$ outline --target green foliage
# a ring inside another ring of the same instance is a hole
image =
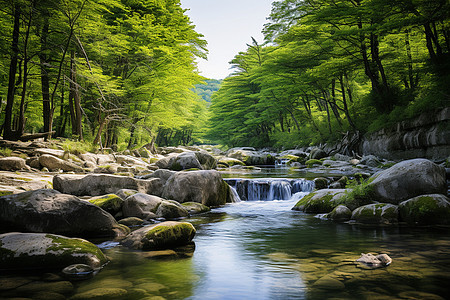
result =
[[[11,156],[11,155],[13,151],[12,149],[8,148],[0,148],[0,155],[4,157],[8,157]]]
[[[59,144],[62,149],[72,154],[81,154],[89,152],[94,153],[96,153],[98,148],[97,146],[92,144],[93,143],[79,141],[69,140],[64,140]]]
[[[198,95],[205,101],[209,103],[211,102],[211,98],[213,94],[219,90],[222,82],[222,80],[208,79],[203,82],[205,83],[197,84],[195,85],[194,92]]]
[[[270,46],[262,46],[253,41],[246,51],[239,53],[231,63],[236,70],[234,74],[224,80],[221,88],[212,99],[209,139],[228,146],[285,147],[303,146],[339,140],[347,131],[372,132],[427,111],[449,106],[449,27],[449,15],[442,12],[450,10],[448,0],[400,1],[393,2],[386,0],[369,1],[295,0],[278,0],[273,3],[273,8],[264,32]]]

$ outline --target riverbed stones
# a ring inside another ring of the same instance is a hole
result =
[[[185,222],[181,222],[167,221],[139,229],[133,232],[124,239],[121,244],[132,249],[145,250],[170,249],[171,248],[188,244],[193,238],[196,232],[196,231],[192,224]]]
[[[71,195],[63,194],[55,190],[49,189],[42,189],[18,194],[0,197],[0,228],[4,231],[17,231],[51,233],[82,237],[99,237],[106,236],[113,237],[125,233],[116,221],[110,214],[98,207],[88,202]]]
[[[399,204],[400,218],[404,221],[411,225],[446,225],[450,224],[450,199],[444,195],[438,194],[432,194],[428,195],[423,195],[404,201]]]
[[[365,224],[398,224],[398,206],[390,204],[384,203],[380,203],[378,204],[371,204],[360,207],[354,210],[352,214],[351,219],[358,223]]]
[[[167,180],[163,190],[162,197],[166,199],[172,199],[181,203],[186,202],[197,202],[209,207],[214,207],[226,204],[227,202],[231,202],[231,193],[230,188],[223,180],[219,172],[212,170],[201,170],[203,171],[180,172],[176,173]]]
[[[10,171],[25,170],[30,168],[26,165],[26,161],[22,158],[18,157],[3,157],[1,158],[0,159],[0,170]]]
[[[81,293],[75,295],[70,298],[72,300],[78,300],[99,299],[124,299],[128,293],[127,290],[120,288],[110,287],[106,288],[104,287],[100,287]]]
[[[78,196],[98,196],[108,194],[114,194],[121,189],[130,189],[149,194],[160,195],[162,191],[162,183],[160,179],[156,178],[145,180],[122,176],[105,174],[89,174],[87,175],[56,175],[53,179],[53,185],[55,189],[63,193]]]
[[[65,278],[72,280],[82,280],[90,278],[94,275],[95,269],[88,265],[84,264],[73,264],[66,267],[62,270],[62,272]]]
[[[190,215],[193,215],[202,213],[207,212],[211,210],[210,208],[200,203],[194,202],[184,202],[186,203],[182,203],[182,204],[187,211],[188,211]]]
[[[39,162],[40,166],[45,167],[52,171],[61,170],[67,172],[83,172],[83,168],[73,163],[54,156],[52,155],[44,154],[39,157]]]
[[[0,269],[13,270],[36,269],[61,269],[67,266],[75,264],[84,264],[94,268],[99,268],[109,261],[97,246],[85,240],[76,238],[69,238],[59,235],[40,233],[7,233],[0,235]]]
[[[336,207],[340,204],[340,200],[345,194],[346,189],[325,189],[317,191],[311,193],[299,200],[296,204],[292,209],[293,210],[303,211],[309,213],[328,213],[332,211]]]
[[[403,201],[414,197],[426,194],[445,194],[447,193],[445,168],[425,159],[414,159],[401,162],[386,170],[380,172],[371,177],[369,185],[374,194],[375,200],[386,203],[398,204]]]

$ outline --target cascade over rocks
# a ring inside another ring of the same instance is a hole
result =
[[[91,174],[87,175],[58,175],[53,178],[53,185],[55,189],[63,193],[79,196],[87,195],[92,196],[98,196],[108,194],[113,194],[122,189],[130,189],[149,194],[160,195],[162,191],[162,184],[161,180],[157,178],[146,180],[139,179],[115,175],[101,174]]]
[[[85,240],[77,238],[69,238],[58,235],[42,233],[17,233],[13,232],[0,235],[0,270],[19,270],[42,269],[61,269],[70,265],[77,264],[82,264],[90,266],[92,268],[100,268],[109,261],[97,246]]]
[[[0,197],[0,227],[3,232],[8,231],[18,231],[61,234],[69,236],[86,237],[100,237],[107,236],[112,237],[126,234],[124,230],[110,214],[95,205],[71,195],[63,194],[55,190],[47,189],[43,189]]]

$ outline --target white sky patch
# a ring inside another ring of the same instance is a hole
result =
[[[198,66],[201,74],[207,78],[222,79],[229,75],[231,72],[229,63],[238,52],[247,50],[246,44],[251,44],[251,37],[254,37],[259,43],[263,43],[263,36],[261,32],[264,24],[268,23],[267,18],[270,13],[272,0],[181,0],[182,7],[189,10],[187,14],[196,27],[196,31],[204,35],[208,43],[209,56],[207,61],[202,59],[198,61]]]

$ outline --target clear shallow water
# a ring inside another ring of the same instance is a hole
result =
[[[188,219],[196,227],[195,252],[187,250],[177,255],[173,252],[150,252],[132,251],[112,243],[99,244],[113,261],[92,279],[73,283],[74,289],[65,296],[78,295],[99,288],[111,288],[120,289],[126,293],[116,297],[108,296],[102,299],[303,299],[450,299],[450,230],[446,228],[365,227],[346,224],[336,224],[304,213],[291,210],[297,199],[267,201],[244,201],[213,210],[209,213]],[[354,263],[361,253],[388,253],[394,262],[386,268],[372,270],[364,269]],[[32,294],[15,293],[7,296],[35,298]],[[275,176],[271,173],[271,177],[288,177],[286,173]],[[42,289],[52,289],[42,283]]]

